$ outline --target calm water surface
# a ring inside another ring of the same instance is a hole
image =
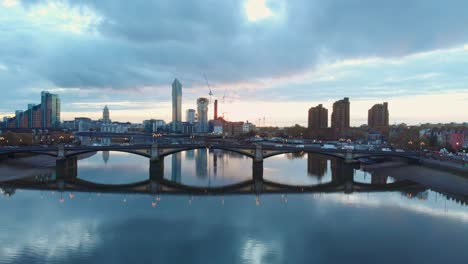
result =
[[[468,178],[416,166],[404,166],[399,168],[376,169],[367,172],[355,167],[350,170],[354,182],[381,185],[408,179],[420,183],[422,188],[381,192],[326,193],[274,194],[261,193],[258,197],[254,194],[214,196],[180,195],[164,195],[76,192],[2,187],[0,202],[0,263],[319,263],[468,263],[468,207],[463,202],[468,196]],[[201,187],[218,187],[252,180],[252,160],[236,153],[217,151],[195,150],[175,154],[164,159],[164,180],[180,184]],[[305,154],[301,155],[280,155],[264,160],[263,177],[265,181],[302,186],[311,186],[330,183],[343,176],[339,161],[322,156]],[[99,152],[94,155],[77,161],[76,180],[109,186],[148,181],[150,168],[149,159],[135,155],[113,152]],[[58,177],[55,168],[49,164],[25,169],[21,174],[16,163],[0,166],[0,181],[11,180],[13,175],[21,175],[22,182],[53,181]]]

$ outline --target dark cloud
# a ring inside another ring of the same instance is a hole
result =
[[[174,1],[168,0],[151,2],[145,1],[117,1],[112,0],[90,1],[69,1],[70,6],[81,9],[88,7],[103,18],[97,26],[98,36],[92,34],[76,35],[57,33],[45,28],[42,32],[22,32],[22,38],[31,40],[19,42],[20,37],[11,32],[1,31],[1,36],[9,36],[1,42],[8,52],[0,52],[0,60],[23,67],[60,87],[78,87],[87,88],[106,87],[131,89],[143,86],[168,85],[173,77],[178,76],[189,87],[194,83],[203,83],[202,73],[208,75],[213,83],[249,81],[258,78],[286,75],[314,68],[320,59],[331,60],[373,56],[384,57],[397,57],[417,52],[449,47],[468,42],[468,17],[465,13],[468,8],[468,1],[409,1],[405,0],[383,1],[366,0],[362,1],[314,1],[304,0],[272,2],[270,7],[281,16],[252,23],[246,21],[243,1]],[[40,1],[24,1],[28,9],[34,9]]]

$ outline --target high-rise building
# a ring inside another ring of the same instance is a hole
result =
[[[182,85],[177,78],[173,80],[172,87],[172,131],[176,132],[180,130],[180,124],[182,121],[182,115],[181,111],[182,101]]]
[[[102,116],[103,123],[107,124],[110,123],[110,115],[109,110],[107,106],[108,105],[106,105],[103,110],[103,118]]]
[[[41,94],[41,104],[37,105],[33,104],[28,104],[28,108],[26,111],[18,110],[15,113],[15,117],[7,119],[5,126],[9,128],[55,128],[60,126],[60,100],[58,95],[52,94],[44,90]]]
[[[310,108],[308,114],[308,128],[311,129],[320,129],[327,128],[328,126],[328,110],[321,105],[323,104],[319,104],[318,106]]]
[[[193,109],[188,109],[186,112],[186,122],[188,122],[190,124],[194,124],[196,120],[196,111]]]
[[[376,104],[369,109],[368,112],[368,124],[369,128],[377,130],[386,129],[388,129],[389,125],[389,117],[388,104],[389,103],[385,102],[382,104]]]
[[[202,133],[207,133],[209,128],[208,123],[208,110],[209,100],[206,98],[198,98],[197,100],[198,128],[197,132]]]
[[[42,128],[60,127],[60,99],[58,95],[49,93],[48,91],[45,91],[41,92],[41,98],[42,120]]]
[[[331,118],[331,127],[335,129],[340,130],[346,129],[350,127],[350,102],[348,97],[345,97],[344,99],[337,101],[333,104],[333,110]]]

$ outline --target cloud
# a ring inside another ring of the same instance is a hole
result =
[[[15,26],[22,27],[31,22],[59,24],[64,19],[71,20],[69,24],[61,27],[72,32],[59,32],[41,25],[38,32],[24,32],[28,38],[43,45],[33,46],[29,43],[20,43],[15,37],[5,44],[15,50],[24,49],[38,56],[34,62],[26,58],[19,61],[22,65],[60,87],[78,87],[89,88],[102,87],[123,88],[166,84],[176,75],[194,80],[185,83],[202,83],[201,74],[206,73],[215,83],[225,83],[286,75],[314,68],[323,60],[332,60],[361,57],[397,57],[417,52],[460,45],[468,41],[467,17],[462,12],[468,9],[466,1],[452,1],[442,4],[437,1],[414,1],[410,3],[402,0],[379,3],[372,1],[295,1],[282,2],[284,19],[278,20],[268,18],[257,23],[248,23],[243,1],[171,1],[167,0],[150,3],[146,1],[123,1],[118,4],[113,1],[46,1],[26,1],[26,12]],[[84,34],[72,35],[76,30]]]
[[[206,94],[205,74],[219,99],[226,90],[228,97],[240,100],[298,100],[305,101],[334,99],[348,95],[354,97],[382,97],[432,93],[443,90],[458,92],[466,88],[466,44],[468,40],[468,17],[463,12],[468,9],[467,1],[397,1],[378,2],[370,0],[331,1],[305,0],[283,1],[264,1],[260,9],[270,11],[259,19],[250,22],[246,10],[246,1],[183,1],[163,0],[152,2],[145,1],[77,0],[24,0],[20,2],[10,0],[1,2],[4,7],[0,10],[0,82],[5,96],[16,99],[1,104],[0,111],[7,112],[19,108],[34,100],[40,90],[59,89],[68,111],[77,110],[69,103],[122,101],[126,100],[168,102],[170,97],[170,83],[175,76],[184,84],[184,100],[192,101],[197,97]]]

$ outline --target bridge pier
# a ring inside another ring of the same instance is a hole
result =
[[[254,161],[252,167],[253,179],[256,180],[256,179],[264,181],[263,180],[263,161],[259,161],[259,162]]]
[[[254,161],[253,164],[252,168],[253,178],[253,189],[256,194],[258,194],[262,193],[264,188],[263,185],[264,180],[263,179],[263,161]]]
[[[353,153],[351,152],[346,152],[344,156],[345,156],[345,163],[351,163],[355,162]]]
[[[164,157],[159,158],[161,159],[155,160],[151,160],[150,163],[150,167],[149,172],[150,176],[149,177],[151,181],[159,181],[163,180],[164,176]]]
[[[65,152],[64,145],[59,145],[58,147],[57,154],[57,158],[60,159],[65,159],[66,157]]]
[[[78,174],[77,161],[77,157],[69,157],[71,158],[63,159],[57,159],[56,162],[56,179],[72,179],[77,178]]]
[[[254,162],[263,162],[263,153],[262,146],[259,144],[257,144],[255,150],[254,158]]]
[[[159,148],[157,143],[155,143],[151,145],[150,155],[151,161],[154,161],[159,160],[160,156]]]
[[[164,178],[164,157],[161,157],[161,159],[154,160],[150,160],[149,177],[150,180],[149,189],[150,192],[155,194],[160,192],[161,187],[160,184],[161,182]]]

